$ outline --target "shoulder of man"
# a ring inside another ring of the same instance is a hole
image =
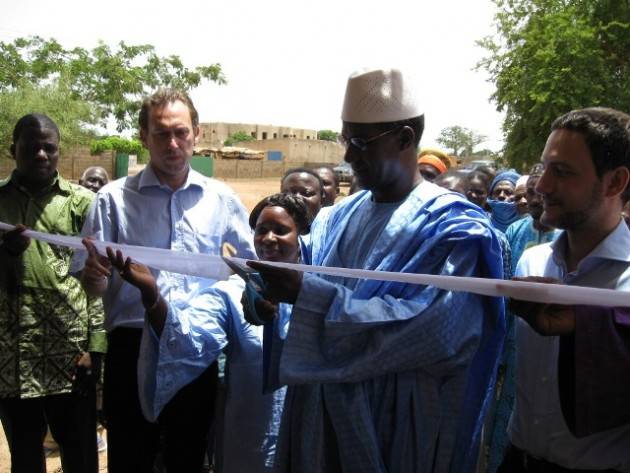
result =
[[[543,243],[529,248],[524,251],[518,262],[515,272],[515,276],[544,276],[545,268],[549,259],[552,257],[553,250],[552,243]]]
[[[531,223],[531,216],[528,215],[516,221],[509,225],[505,232],[506,237],[512,242],[513,238],[527,229]]]
[[[236,192],[228,185],[216,179],[205,176],[191,169],[190,172],[194,173],[191,180],[192,184],[201,187],[203,194],[202,199],[217,199],[220,207],[224,209],[218,213],[223,213],[225,218],[229,219],[237,215],[247,220],[249,213],[243,204]],[[222,211],[227,209],[226,213]]]
[[[78,199],[82,200],[86,200],[93,201],[96,194],[91,191],[80,185],[72,183],[73,182],[66,181],[66,185],[72,194]]]
[[[222,198],[223,196],[232,198],[237,196],[236,192],[229,186],[223,182],[213,178],[205,176],[191,169],[190,172],[195,174],[194,179],[195,184],[199,185],[207,192],[215,193]]]

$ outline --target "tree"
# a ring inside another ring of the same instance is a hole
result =
[[[494,0],[498,10],[495,16],[497,36],[485,38],[478,43],[487,50],[488,56],[477,65],[487,70],[497,89],[491,98],[505,115],[503,130],[505,138],[504,156],[513,167],[524,169],[539,159],[552,122],[557,117],[573,109],[591,106],[608,106],[630,112],[630,84],[627,79],[630,72],[630,0]]]
[[[237,131],[228,136],[228,137],[224,142],[224,146],[231,146],[235,143],[240,142],[246,142],[251,141],[256,139],[244,131]]]
[[[451,154],[459,157],[472,155],[475,147],[484,142],[487,138],[483,135],[479,134],[474,131],[467,128],[456,125],[442,129],[436,141],[448,149],[452,150]]]
[[[338,134],[337,132],[330,130],[325,129],[327,130],[319,130],[317,133],[317,139],[320,140],[331,141],[335,142],[337,140]]]
[[[61,149],[70,148],[82,145],[87,145],[94,136],[89,127],[97,122],[97,118],[89,104],[72,96],[68,84],[57,79],[48,85],[40,86],[26,84],[7,90],[0,91],[0,144],[0,156],[9,157],[9,146],[12,141],[12,131],[18,119],[29,113],[43,113],[49,116],[59,127],[61,138]]]
[[[102,42],[90,51],[80,47],[66,49],[54,39],[46,40],[35,36],[17,39],[11,43],[0,42],[0,92],[15,91],[29,84],[49,84],[59,79],[68,85],[70,99],[82,100],[90,104],[101,125],[105,124],[108,118],[114,118],[119,132],[134,128],[140,106],[140,98],[160,87],[172,87],[187,91],[197,86],[205,79],[221,84],[226,82],[219,64],[187,68],[177,55],[159,56],[151,45],[129,45],[121,41],[114,50]]]

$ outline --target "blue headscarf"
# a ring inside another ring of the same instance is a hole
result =
[[[507,202],[499,201],[488,197],[487,203],[491,209],[491,221],[494,227],[503,232],[504,233],[509,225],[520,218],[517,207],[516,202]],[[520,175],[513,169],[512,169],[498,173],[493,180],[489,189],[489,195],[491,195],[495,187],[499,182],[504,181],[511,182],[515,187]]]
[[[510,224],[521,218],[521,216],[518,211],[516,202],[506,202],[488,198],[487,203],[491,209],[490,217],[492,225],[497,229],[504,233]]]
[[[516,183],[520,176],[514,169],[510,169],[502,172],[496,175],[491,184],[489,190],[489,194],[491,195],[494,188],[499,182],[503,181],[507,181],[511,182],[513,186],[516,186]]]

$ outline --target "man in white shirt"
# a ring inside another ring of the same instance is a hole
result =
[[[556,119],[542,155],[544,171],[536,186],[536,191],[544,197],[541,223],[565,230],[556,241],[526,250],[516,269],[516,276],[551,278],[566,284],[625,290],[630,290],[630,231],[621,217],[622,206],[627,196],[630,177],[630,116],[615,110],[603,108],[589,108],[570,112]],[[571,373],[558,369],[558,363],[566,349],[573,350],[575,345],[565,338],[574,336],[576,329],[558,314],[566,312],[552,307],[524,302],[515,304],[514,310],[520,317],[516,330],[517,355],[516,378],[516,400],[508,431],[512,443],[498,472],[509,473],[529,472],[608,471],[630,472],[630,423],[579,438],[569,429],[561,403],[561,388],[571,377]],[[623,381],[610,379],[611,383]]]

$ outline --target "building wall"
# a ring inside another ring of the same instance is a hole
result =
[[[208,123],[200,123],[199,147],[218,147],[222,146],[224,141],[232,134],[240,131],[248,134],[257,140],[266,140],[294,138],[298,139],[313,140],[317,139],[317,130],[283,127],[269,125],[238,123],[210,122]]]
[[[278,139],[274,140],[263,140],[238,143],[235,146],[241,146],[256,150],[269,151],[281,151],[283,163],[291,163],[293,167],[296,163],[319,164],[337,164],[343,160],[344,152],[344,148],[338,144],[330,141],[299,139]]]
[[[296,163],[287,163],[267,161],[228,160],[216,159],[214,162],[214,177],[226,179],[245,179],[268,178],[278,178],[284,175],[286,171],[294,167],[308,167],[309,163],[298,162]]]
[[[91,166],[102,166],[106,171],[112,180],[114,176],[115,156],[115,152],[109,152],[96,156],[91,156],[88,148],[79,148],[66,150],[62,149],[58,164],[58,171],[64,178],[74,181],[78,181],[85,169]],[[0,178],[3,179],[9,175],[15,167],[15,160],[0,158]]]

